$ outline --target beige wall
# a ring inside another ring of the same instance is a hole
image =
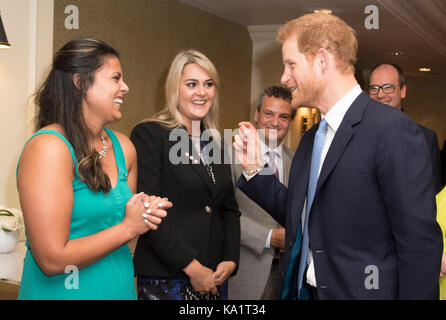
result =
[[[222,86],[220,97],[220,128],[235,128],[238,122],[249,117],[252,45],[246,28],[173,0],[134,0],[130,1],[110,0],[59,0],[55,2],[54,21],[54,50],[58,50],[67,40],[88,36],[95,36],[109,43],[120,52],[124,75],[124,79],[130,87],[130,93],[126,96],[123,108],[123,119],[109,127],[129,134],[134,125],[141,120],[151,116],[164,106],[164,83],[168,68],[173,58],[180,49],[194,48],[206,54],[215,64],[220,74]],[[68,15],[64,13],[65,6],[75,4],[79,10],[79,30],[66,30],[63,22]]]
[[[407,91],[406,98],[402,103],[405,110],[410,117],[417,122],[435,131],[436,131],[440,147],[441,149],[443,147],[443,143],[446,138],[446,99],[444,98],[446,86],[446,77],[438,75],[429,75],[427,76],[420,76],[416,77],[412,76],[407,76]]]
[[[0,130],[0,137],[2,150],[0,160],[0,203],[6,206],[19,208],[19,201],[16,186],[16,168],[20,153],[24,144],[30,133],[29,121],[32,117],[33,109],[28,99],[35,90],[37,84],[48,66],[52,50],[52,34],[53,0],[0,0],[0,7],[2,18],[8,39],[12,47],[8,49],[0,50],[0,94],[2,101],[0,105],[0,119],[4,120]]]
[[[273,85],[281,86],[281,78],[283,71],[283,64],[282,59],[281,46],[275,41],[280,25],[264,25],[262,26],[252,26],[248,27],[253,43],[251,93],[251,99],[250,120],[253,121],[254,113],[257,106],[258,95],[267,87]],[[308,129],[316,122],[320,120],[320,113],[315,108],[299,108],[295,119],[291,125],[288,133],[283,143],[292,150],[295,151],[304,132],[302,123],[304,116],[307,120],[306,130]]]

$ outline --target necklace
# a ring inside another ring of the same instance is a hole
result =
[[[106,142],[103,136],[100,137],[102,141],[102,149],[99,153],[99,159],[101,159],[106,156],[106,152],[107,148]]]
[[[216,181],[213,169],[212,162],[211,162],[207,148],[207,145],[203,142],[205,141],[200,141],[201,155],[203,155],[203,162],[212,181],[214,186],[216,183]]]

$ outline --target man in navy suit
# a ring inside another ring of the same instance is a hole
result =
[[[376,66],[371,69],[369,79],[369,96],[376,101],[386,104],[399,110],[404,111],[402,107],[402,101],[406,96],[406,91],[407,89],[404,72],[398,65],[384,63]],[[435,193],[441,192],[441,176],[440,153],[437,136],[436,132],[419,124],[420,127],[424,135],[429,148],[429,153],[432,161],[432,165],[435,187]]]
[[[427,144],[420,127],[405,114],[375,101],[361,90],[354,76],[354,68],[357,52],[357,41],[354,30],[335,15],[309,14],[289,22],[279,30],[277,39],[282,45],[284,72],[281,80],[293,93],[292,107],[306,106],[317,107],[322,115],[322,120],[305,133],[295,154],[291,167],[288,189],[273,176],[262,174],[266,167],[258,151],[258,134],[250,122],[240,123],[240,133],[235,137],[234,148],[244,170],[238,182],[239,188],[287,229],[283,267],[282,299],[418,299],[438,299],[438,284],[443,246],[441,231],[437,223],[433,181]]]

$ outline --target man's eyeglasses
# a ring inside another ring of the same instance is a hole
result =
[[[383,92],[387,94],[392,94],[395,90],[396,86],[398,86],[398,84],[385,84],[381,86],[376,85],[370,86],[368,90],[369,92],[369,94],[374,95],[378,94],[378,93],[381,88]]]

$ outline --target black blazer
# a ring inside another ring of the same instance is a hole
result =
[[[321,170],[312,207],[309,216],[309,238],[314,261],[318,295],[322,299],[438,299],[439,289],[438,281],[443,250],[441,229],[436,221],[436,206],[431,162],[426,141],[419,126],[402,112],[374,101],[363,91],[353,103],[345,115],[328,151]],[[242,191],[259,204],[286,228],[286,240],[283,266],[287,266],[294,241],[301,224],[301,217],[307,190],[314,138],[318,125],[314,125],[303,137],[292,162],[288,190],[272,176],[258,174],[247,182],[243,175],[237,182]]]
[[[139,237],[134,256],[135,274],[143,276],[170,277],[187,277],[182,270],[195,258],[202,264],[214,270],[221,261],[234,261],[237,265],[239,261],[240,229],[240,214],[234,195],[230,167],[224,164],[214,164],[213,168],[216,184],[214,185],[208,172],[195,151],[186,130],[180,128],[182,136],[168,140],[172,131],[155,122],[145,122],[137,125],[130,134],[137,151],[138,175],[138,191],[167,198],[173,203],[173,207],[168,210],[168,214],[156,231],[150,231]],[[186,148],[178,141],[185,143]]]

